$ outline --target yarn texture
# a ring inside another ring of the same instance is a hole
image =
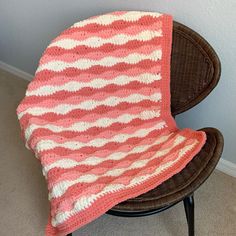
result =
[[[50,214],[46,232],[46,236],[62,236],[74,231],[100,216],[120,202],[147,192],[182,170],[200,150],[206,141],[206,136],[204,132],[190,129],[179,129],[171,115],[170,106],[170,61],[172,37],[172,16],[155,12],[121,11],[93,17],[79,22],[67,29],[51,42],[43,54],[33,80],[27,88],[26,95],[17,108],[17,113],[26,147],[33,151],[42,165],[42,169],[48,185],[50,207]]]

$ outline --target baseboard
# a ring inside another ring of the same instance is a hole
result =
[[[8,64],[4,62],[0,61],[0,69],[1,69],[8,72],[13,74],[23,79],[30,81],[33,79],[33,75],[30,74],[15,67]]]
[[[224,159],[220,159],[220,160],[216,168],[217,169],[222,172],[233,177],[236,177],[236,164],[235,164],[232,162],[228,161]]]

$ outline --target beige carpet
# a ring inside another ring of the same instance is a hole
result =
[[[20,137],[19,128],[15,111],[18,104],[24,95],[28,82],[14,76],[6,72],[0,71],[0,136],[1,134],[0,144],[0,236],[44,236],[44,227],[47,221],[48,210],[47,191],[45,182],[41,172],[40,165],[31,152],[25,148]],[[236,235],[236,179],[228,176],[216,170],[212,175],[195,194],[196,218],[196,236],[232,236]],[[81,236],[182,236],[187,235],[187,228],[186,221],[182,204],[179,204],[174,207],[158,215],[153,215],[148,217],[136,218],[121,218],[112,216],[104,215],[88,225],[77,231],[72,235]]]

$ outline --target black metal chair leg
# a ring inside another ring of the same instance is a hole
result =
[[[187,220],[188,224],[188,235],[190,236],[194,236],[194,199],[193,195],[189,195],[191,196],[187,196],[184,200],[184,206]]]

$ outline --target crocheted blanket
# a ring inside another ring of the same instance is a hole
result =
[[[115,12],[90,18],[79,22],[67,29],[51,42],[45,51],[41,59],[33,81],[29,85],[25,97],[18,107],[17,112],[26,146],[33,151],[41,163],[43,172],[47,180],[51,210],[46,232],[47,236],[65,235],[79,228],[95,219],[120,202],[144,193],[156,187],[169,178],[183,169],[186,165],[199,151],[205,142],[206,136],[204,132],[196,131],[189,129],[178,129],[170,111],[170,61],[172,30],[172,17],[164,14],[149,12],[127,11],[129,12]]]

